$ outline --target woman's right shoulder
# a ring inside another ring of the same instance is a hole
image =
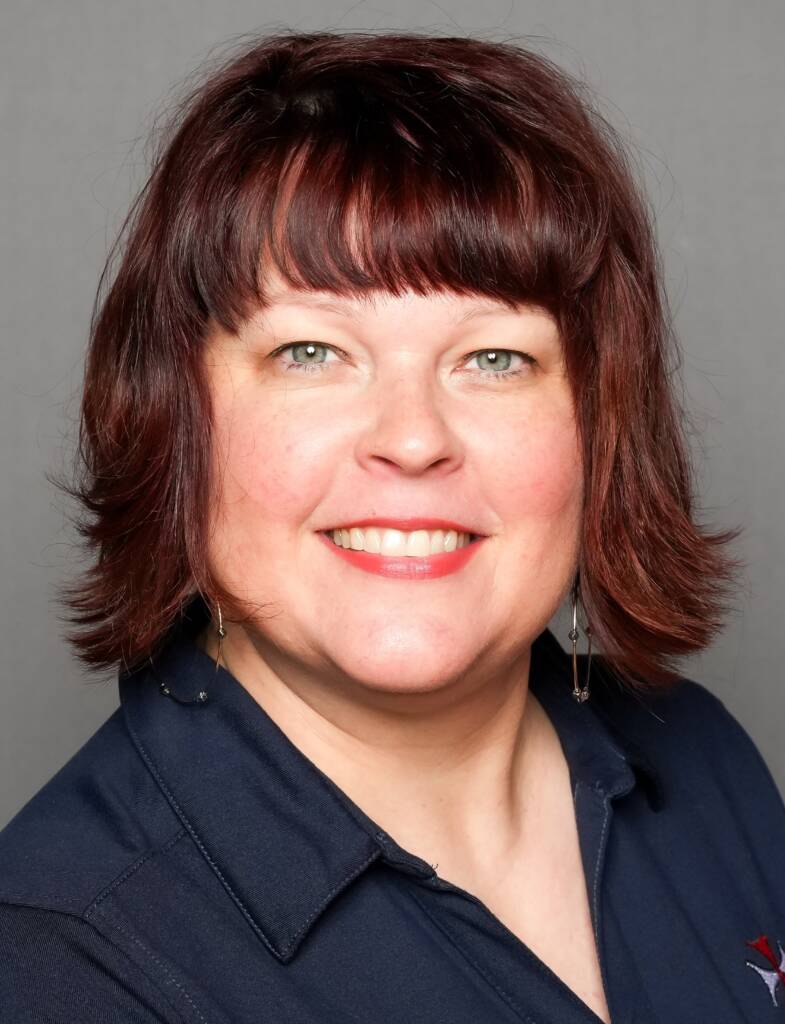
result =
[[[98,1024],[107,1020],[134,1020],[144,1024],[180,1022],[184,1019],[150,972],[143,956],[136,956],[105,931],[90,911],[113,886],[184,829],[139,755],[125,726],[121,707],[117,709],[64,765],[24,804],[0,833],[0,1020],[10,1023],[45,1019],[56,1024]]]
[[[183,827],[144,763],[125,726],[122,708],[118,708],[0,830],[0,903],[81,915],[105,888],[143,856],[162,846]]]
[[[163,987],[144,968],[98,927],[78,915],[0,900],[0,1019],[5,1024],[29,1024],[46,1021],[50,1024],[104,1024],[108,1021],[133,1021],[139,1024],[184,1024],[185,1019],[172,1004]]]

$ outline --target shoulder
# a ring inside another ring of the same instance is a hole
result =
[[[681,678],[669,689],[660,693],[643,695],[633,693],[614,684],[603,673],[603,684],[598,690],[598,702],[601,709],[624,733],[649,748],[652,754],[659,753],[664,770],[673,759],[678,767],[682,757],[693,757],[713,763],[719,768],[732,766],[745,775],[772,781],[770,771],[750,734],[721,698],[700,682],[686,677]]]
[[[141,1024],[182,1024],[183,1018],[157,983],[109,938],[84,919],[68,913],[0,902],[0,1017],[7,1024],[47,1020],[51,1024],[103,1024],[108,1020],[137,1022]]]
[[[170,840],[182,827],[141,760],[127,732],[119,707],[59,771],[24,805],[0,832],[0,902],[81,915],[105,888],[137,862]]]
[[[601,672],[604,683],[597,688],[599,710],[628,743],[639,749],[660,776],[666,803],[681,805],[692,814],[714,816],[717,822],[728,817],[743,828],[748,826],[756,842],[771,847],[773,853],[785,849],[785,803],[768,765],[750,734],[721,698],[699,681],[683,677],[667,691],[653,695],[638,695],[622,689]]]
[[[0,832],[0,1017],[9,1023],[45,1019],[55,1024],[77,1021],[86,1024],[112,1019],[145,1022],[175,1022],[183,1019],[153,976],[161,974],[129,940],[125,950],[91,920],[88,911],[98,899],[181,831],[181,826],[132,745],[119,708],[21,809]]]

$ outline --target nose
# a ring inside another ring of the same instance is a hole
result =
[[[379,380],[368,399],[371,406],[369,416],[370,424],[359,441],[358,457],[364,462],[379,465],[394,466],[407,475],[418,475],[436,466],[444,473],[456,468],[462,457],[462,445],[447,420],[444,396],[440,395],[437,383],[413,368],[398,374],[393,379]]]

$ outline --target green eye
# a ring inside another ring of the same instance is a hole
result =
[[[286,371],[293,370],[300,372],[321,372],[324,367],[329,365],[324,358],[320,358],[320,352],[335,351],[331,346],[325,344],[312,342],[303,342],[286,345],[276,350],[273,354],[277,357],[285,352],[289,351],[302,357],[303,361],[293,361],[284,360],[284,367]]]
[[[535,362],[534,358],[526,353],[503,349],[486,349],[474,353],[469,357],[469,361],[473,359],[486,360],[491,369],[487,369],[483,366],[480,367],[480,375],[487,379],[504,379],[519,376],[527,372],[529,366]],[[523,364],[514,369],[509,369],[512,359],[517,356],[521,358]]]
[[[483,379],[497,381],[524,375],[536,361],[529,353],[503,349],[484,349],[468,355],[466,362],[476,359],[482,361],[478,373]],[[312,373],[320,373],[327,369],[333,361],[327,361],[326,354],[332,352],[337,354],[337,350],[328,344],[307,341],[284,345],[271,354],[277,358],[288,352],[292,353],[293,359],[284,359],[283,364],[285,371]],[[511,368],[516,358],[521,361],[515,368]]]

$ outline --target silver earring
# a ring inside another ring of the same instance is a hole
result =
[[[208,698],[208,693],[204,690],[199,691],[195,699],[191,700],[186,700],[177,696],[165,682],[161,680],[159,685],[160,693],[171,698],[177,702],[185,705],[190,704],[203,704],[207,702]],[[223,625],[220,604],[216,600],[218,616],[218,625],[217,629],[218,637],[218,655],[215,662],[216,672],[218,671],[219,665],[219,661],[222,660],[222,643],[223,639],[226,635],[226,631]]]
[[[226,631],[223,625],[220,602],[216,601],[217,606],[218,620],[217,632],[218,638],[218,654],[215,663],[216,664],[216,673],[219,667],[219,662],[223,660],[222,651],[222,643],[223,639],[226,635]]]
[[[574,683],[572,693],[575,700],[580,703],[584,702],[589,699],[589,680],[591,665],[591,649],[592,631],[587,623],[584,631],[588,642],[588,654],[586,680],[583,687],[579,687],[578,682],[577,659],[577,644],[579,637],[577,612],[578,592],[578,584],[577,579],[572,589],[572,597],[573,615],[572,628],[567,635],[572,643],[573,679]]]
[[[208,693],[204,690],[199,691],[194,699],[185,699],[178,696],[170,687],[165,680],[160,677],[154,666],[152,659],[150,659],[151,666],[154,674],[159,681],[159,692],[163,695],[182,705],[200,705],[205,704],[208,700]],[[223,626],[220,608],[220,604],[218,604],[218,613],[219,623],[218,627],[219,647],[218,658],[221,658],[222,648],[222,639],[226,636],[226,632]],[[218,669],[218,659],[216,659],[216,673]]]

